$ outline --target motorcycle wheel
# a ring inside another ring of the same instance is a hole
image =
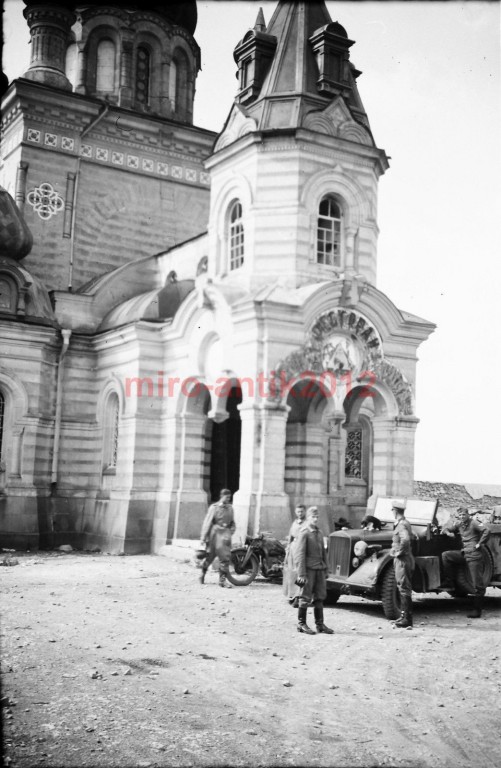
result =
[[[227,580],[235,586],[247,586],[255,579],[259,571],[259,561],[253,553],[244,567],[243,562],[246,554],[246,550],[236,550],[231,553],[228,573],[227,574]]]

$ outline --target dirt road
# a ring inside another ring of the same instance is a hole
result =
[[[326,623],[335,629],[335,636],[297,634],[295,614],[282,596],[281,587],[261,580],[246,588],[220,589],[215,572],[209,572],[206,586],[199,586],[190,553],[173,547],[169,557],[151,556],[120,557],[96,554],[24,554],[16,567],[0,567],[2,598],[2,676],[4,757],[12,768],[47,766],[113,766],[141,768],[148,766],[373,766],[490,768],[499,765],[499,737],[501,592],[490,590],[483,619],[466,620],[466,603],[446,597],[420,596],[415,605],[415,630],[396,630],[384,619],[380,605],[344,596],[336,607],[326,607]]]

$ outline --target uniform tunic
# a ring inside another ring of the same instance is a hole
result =
[[[393,534],[391,554],[394,556],[394,567],[397,586],[401,596],[406,596],[411,597],[412,593],[412,577],[414,569],[414,558],[412,552],[412,529],[410,524],[405,518],[401,518],[396,522]]]
[[[317,528],[308,523],[300,528],[295,549],[295,555],[298,577],[306,579],[305,585],[299,588],[299,606],[306,606],[313,602],[325,600],[327,594],[326,585],[326,574],[328,567],[322,532]]]
[[[446,577],[452,581],[454,567],[467,565],[475,595],[480,596],[485,595],[484,576],[484,561],[482,551],[476,547],[477,544],[481,546],[490,538],[490,531],[472,518],[465,523],[461,521],[442,526],[442,532],[460,533],[463,548],[461,552],[453,550],[444,552],[442,556]]]
[[[210,506],[203,523],[201,534],[201,540],[208,544],[208,552],[204,567],[208,567],[217,556],[220,562],[220,569],[223,573],[227,571],[230,558],[231,548],[231,535],[235,531],[234,512],[231,504],[226,504],[221,501]]]

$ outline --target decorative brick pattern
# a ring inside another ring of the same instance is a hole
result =
[[[30,128],[28,131],[27,136],[27,140],[36,143],[40,143],[41,137],[41,132],[38,130]]]
[[[192,167],[169,163],[122,152],[105,147],[88,144],[81,144],[79,151],[81,157],[89,159],[93,158],[103,163],[109,163],[120,166],[126,166],[128,169],[166,176],[192,183],[210,185],[210,174]],[[74,138],[47,132],[43,134],[40,130],[28,127],[26,140],[53,148],[59,147],[66,152],[72,152],[78,149],[78,144]]]
[[[64,205],[64,201],[54,189],[50,183],[42,183],[39,187],[32,189],[27,196],[27,200],[41,219],[45,220],[49,219],[63,209]]]

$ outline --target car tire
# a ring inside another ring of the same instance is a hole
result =
[[[386,568],[382,576],[381,593],[381,598],[385,617],[390,620],[394,620],[400,617],[401,611],[400,597],[397,586],[394,569],[392,565]]]

